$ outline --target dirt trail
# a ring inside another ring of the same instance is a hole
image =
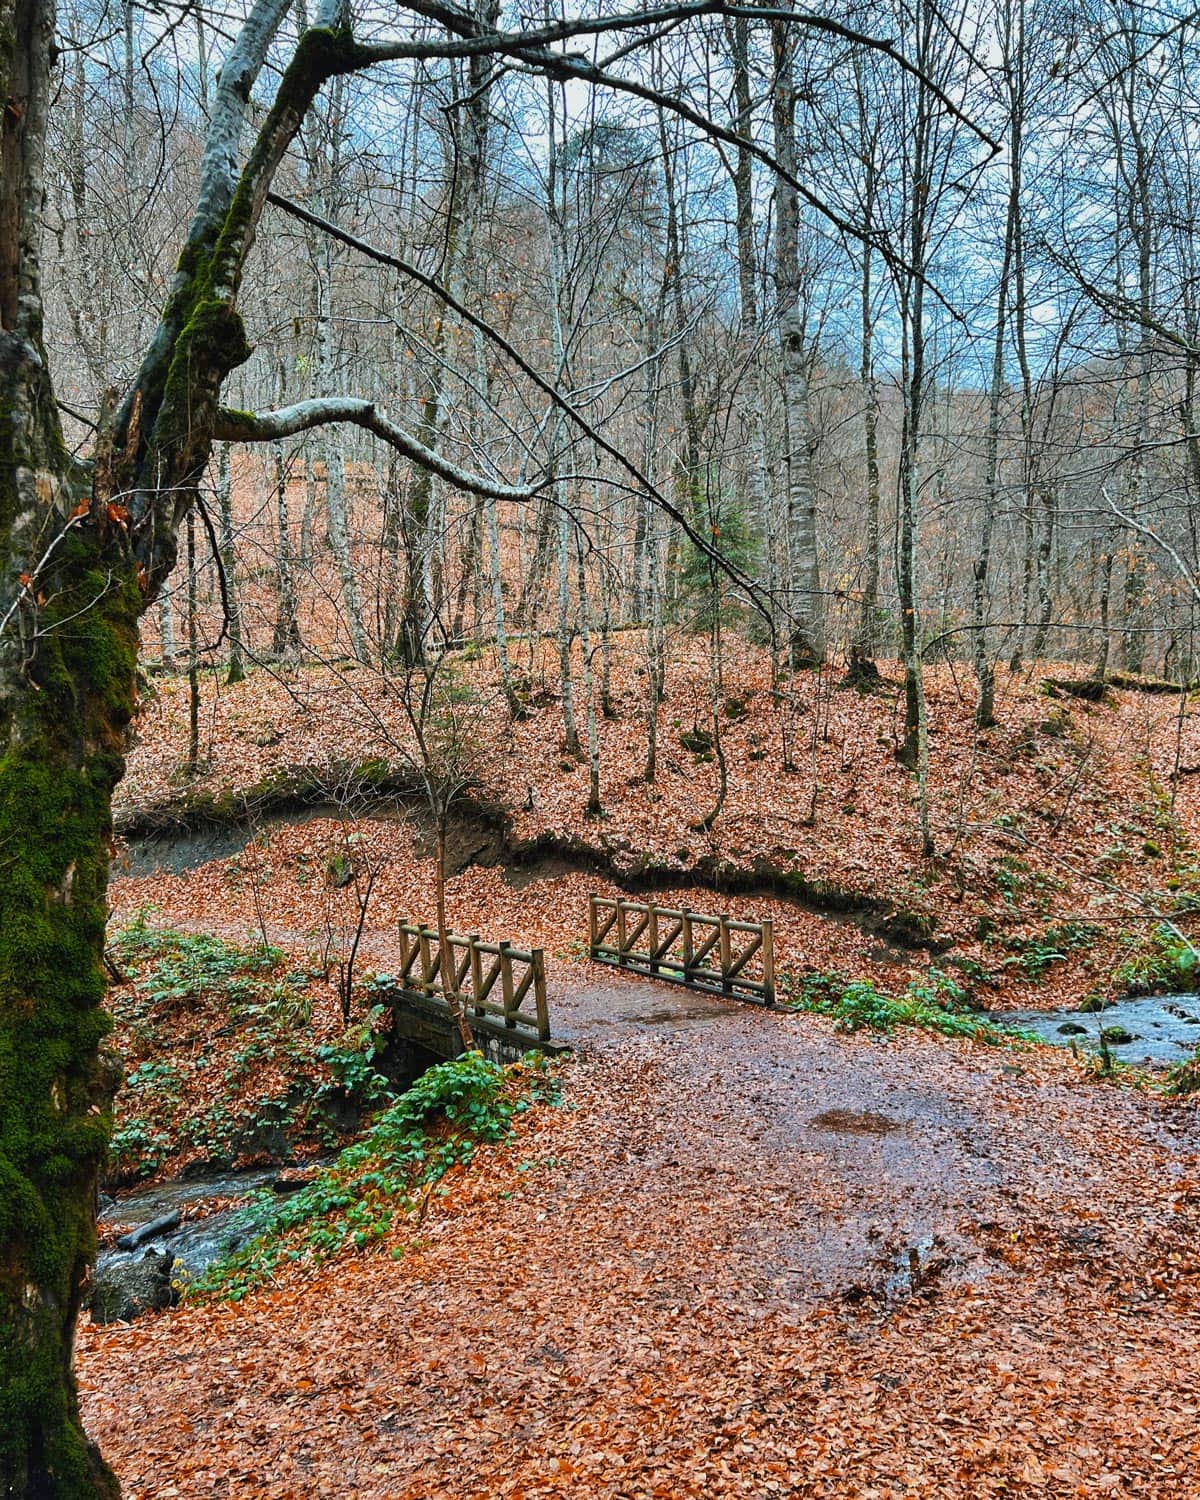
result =
[[[437,1497],[874,1496],[1193,1496],[1200,1459],[1200,1143],[1194,1111],[1168,1110],[1131,1092],[1074,1083],[1063,1060],[911,1036],[882,1041],[840,1036],[818,1018],[754,1009],[592,971],[557,1009],[583,1045],[567,1076],[566,1110],[549,1112],[436,1205],[404,1258],[363,1257],[235,1309],[184,1309],[124,1328],[83,1331],[81,1353],[88,1423],[121,1471],[129,1497],[196,1495],[433,1500]]]

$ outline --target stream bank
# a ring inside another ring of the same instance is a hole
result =
[[[670,860],[641,851],[621,836],[590,841],[574,834],[546,831],[529,838],[516,837],[509,811],[493,800],[468,793],[452,808],[447,836],[447,874],[458,875],[472,867],[503,868],[507,880],[517,889],[538,880],[568,873],[591,874],[615,884],[628,897],[665,889],[780,899],[807,913],[846,921],[904,953],[944,953],[952,940],[939,935],[932,913],[810,873],[794,862],[785,865],[760,855],[741,863],[718,854],[680,848]],[[179,797],[159,806],[126,810],[116,821],[125,846],[114,863],[113,875],[138,879],[163,874],[180,875],[213,860],[235,858],[258,836],[318,819],[347,819],[347,807],[329,797],[330,778],[316,778],[311,768],[297,767],[275,774],[267,783],[238,795]],[[422,799],[400,775],[376,773],[348,819],[354,825],[412,819],[429,854],[433,848]]]

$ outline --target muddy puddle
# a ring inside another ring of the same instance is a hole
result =
[[[1062,1010],[1011,1012],[994,1015],[992,1019],[1002,1026],[1032,1032],[1046,1042],[1096,1054],[1100,1052],[1102,1035],[1112,1056],[1128,1064],[1165,1067],[1188,1058],[1200,1045],[1200,995],[1175,995],[1128,998],[1095,1013]]]
[[[807,1123],[814,1128],[841,1134],[864,1135],[885,1135],[902,1128],[901,1123],[885,1115],[871,1111],[858,1111],[843,1109],[830,1109],[810,1118]]]

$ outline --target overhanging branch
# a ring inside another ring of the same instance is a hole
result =
[[[346,423],[362,427],[415,463],[436,474],[462,491],[501,501],[527,502],[537,495],[543,486],[505,486],[457,465],[424,445],[389,419],[374,402],[363,398],[337,396],[305,400],[271,412],[255,413],[223,408],[217,414],[213,435],[217,441],[252,443],[278,441],[321,426]]]
[[[604,454],[608,455],[634,482],[633,493],[643,493],[676,524],[696,549],[718,567],[768,621],[771,617],[770,602],[761,586],[741,570],[707,540],[691,519],[658,488],[647,474],[555,388],[490,322],[475,313],[438,281],[411,263],[375,246],[329,220],[271,191],[266,198],[275,206],[381,264],[392,267],[423,286],[500,349]]]

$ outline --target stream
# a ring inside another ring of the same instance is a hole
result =
[[[325,1164],[325,1159],[298,1168],[280,1167],[188,1177],[156,1184],[115,1199],[101,1198],[99,1227],[117,1225],[137,1242],[128,1248],[106,1247],[99,1251],[92,1275],[91,1309],[94,1321],[127,1320],[153,1308],[168,1306],[177,1299],[177,1282],[197,1278],[217,1260],[235,1251],[246,1240],[246,1230],[235,1221],[247,1198],[258,1189],[273,1186],[280,1192],[293,1191],[309,1180],[312,1170]],[[239,1200],[190,1221],[185,1215],[191,1206],[213,1198]],[[139,1239],[136,1234],[158,1224],[163,1224]]]
[[[1061,1047],[1074,1044],[1083,1051],[1099,1054],[1102,1029],[1111,1055],[1126,1064],[1165,1067],[1187,1059],[1200,1045],[1200,994],[1130,997],[1096,1012],[1052,1010],[996,1013],[991,1018],[997,1025],[1036,1033],[1042,1040]]]
[[[178,1209],[183,1214],[195,1202],[211,1198],[245,1198],[259,1188],[270,1184],[281,1175],[279,1166],[264,1169],[199,1176],[160,1183],[115,1199],[103,1200],[99,1218],[100,1227],[116,1224],[129,1231],[140,1229]],[[188,1221],[144,1240],[135,1250],[101,1249],[96,1262],[97,1275],[109,1267],[142,1259],[147,1250],[168,1250],[195,1276],[215,1260],[236,1246],[236,1232],[231,1233],[229,1223],[241,1207],[240,1203],[199,1219]]]

